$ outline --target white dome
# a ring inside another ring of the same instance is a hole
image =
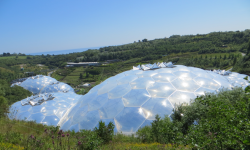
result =
[[[76,104],[81,96],[71,92],[72,93],[61,93],[43,94],[32,96],[17,102],[11,105],[10,110],[9,118],[14,119],[24,120],[31,121],[35,121],[38,123],[42,123],[48,125],[52,125],[57,126],[59,122],[67,111],[75,104]],[[36,105],[32,105],[32,104],[40,100],[45,100],[45,101]]]
[[[207,92],[216,92],[224,88],[231,89],[235,86],[245,87],[250,84],[243,79],[246,75],[236,73],[232,73],[226,76],[223,76],[214,72],[192,67],[188,67],[180,65],[177,65],[172,68],[160,68],[152,70],[148,69],[145,71],[138,69],[126,71],[115,76],[109,78],[100,84],[91,89],[86,95],[80,96],[72,92],[66,93],[53,93],[55,99],[45,102],[40,105],[32,106],[28,105],[22,106],[20,101],[12,105],[12,107],[16,107],[20,110],[18,118],[19,119],[35,120],[40,123],[45,123],[49,125],[60,125],[62,130],[73,130],[78,131],[81,129],[92,129],[97,126],[99,121],[104,121],[107,125],[111,120],[115,125],[115,132],[122,132],[126,134],[135,133],[139,128],[149,124],[155,119],[155,115],[158,114],[162,117],[171,115],[175,104],[190,103],[190,99],[194,99],[198,96],[203,95]],[[45,84],[41,90],[39,86],[40,92],[46,92],[53,91],[50,84]],[[48,110],[48,112],[55,111],[54,113],[44,113],[44,110]],[[49,118],[48,121],[44,121],[45,117]],[[33,88],[38,89],[35,85]]]
[[[230,89],[239,84],[244,87],[250,84],[242,78],[247,75],[241,75],[237,73],[234,73],[228,76],[223,76],[213,72],[204,70],[198,68],[182,66],[183,65],[177,65],[173,68],[162,68],[144,71],[142,70],[136,69],[124,72],[108,79],[93,88],[85,95],[80,98],[78,103],[72,108],[61,123],[61,128],[65,130],[72,129],[78,131],[81,129],[92,129],[97,126],[99,121],[101,120],[107,123],[111,121],[115,124],[115,131],[121,132],[129,134],[136,132],[140,128],[150,123],[155,119],[155,115],[158,114],[162,117],[171,115],[175,104],[190,103],[190,99],[194,99],[198,96],[203,95],[207,92],[216,92],[223,88]]]
[[[12,84],[11,86],[17,85],[23,87],[23,88],[28,90],[34,94],[52,93],[61,92],[65,92],[63,93],[70,92],[74,92],[74,89],[70,86],[67,84],[60,82],[59,82],[55,79],[51,77],[47,76],[39,75],[35,76],[33,76],[26,79],[25,81],[17,83]]]

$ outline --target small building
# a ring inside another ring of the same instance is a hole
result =
[[[112,59],[114,60],[108,60],[105,62],[110,63],[119,62],[121,60],[117,59]]]
[[[67,65],[70,65],[75,67],[80,66],[86,66],[84,67],[89,66],[97,66],[101,64],[98,62],[81,62],[77,63],[71,62],[67,62]]]
[[[74,65],[67,65],[64,67],[74,67]]]
[[[91,84],[90,83],[86,83],[82,85],[79,86],[82,87],[91,87]]]

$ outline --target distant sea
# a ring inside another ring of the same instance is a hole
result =
[[[31,53],[24,53],[27,55],[43,55],[41,54],[47,55],[47,54],[51,55],[55,54],[53,55],[67,54],[72,53],[81,52],[85,51],[89,49],[98,49],[102,47],[90,47],[88,48],[73,49],[66,50],[52,51],[43,52]]]

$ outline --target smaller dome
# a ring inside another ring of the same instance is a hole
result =
[[[70,92],[74,92],[74,89],[70,86],[67,84],[60,82],[53,78],[48,76],[38,75],[37,76],[33,76],[28,78],[22,82],[13,83],[11,86],[12,87],[16,85],[23,87],[23,88],[28,90],[34,94],[52,93],[62,92],[65,93]]]

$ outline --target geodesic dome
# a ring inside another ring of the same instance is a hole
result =
[[[146,67],[146,71],[136,69],[124,72],[108,79],[93,88],[85,95],[80,98],[78,103],[74,105],[67,115],[63,119],[60,125],[62,129],[79,131],[81,129],[92,129],[97,126],[99,121],[101,120],[107,123],[111,121],[115,124],[115,131],[130,134],[136,132],[139,128],[149,124],[155,119],[155,115],[158,114],[162,117],[171,115],[175,104],[190,103],[190,99],[193,99],[200,95],[202,95],[206,92],[216,92],[224,88],[226,89],[230,89],[235,86],[246,86],[250,84],[242,78],[246,76],[236,73],[234,73],[228,76],[223,76],[214,72],[192,67],[188,67],[180,65],[177,65],[173,68],[162,68],[151,70],[147,69],[150,67],[154,67],[154,65]]]
[[[59,122],[66,112],[75,104],[76,104],[81,96],[71,92],[69,93],[61,93],[41,94],[33,96],[32,96],[17,102],[12,105],[11,104],[10,111],[13,112],[9,114],[9,118],[14,119],[25,120],[30,121],[34,121],[38,123],[42,123],[48,125],[52,125],[57,126]]]
[[[74,89],[70,86],[67,84],[60,82],[59,82],[55,79],[51,77],[47,76],[39,75],[35,76],[33,76],[26,79],[25,81],[17,83],[12,84],[11,86],[17,85],[23,87],[23,88],[28,90],[34,94],[36,95],[37,94],[49,93],[64,92],[64,93],[69,92],[74,92]]]
[[[23,100],[12,105],[12,108],[17,107],[19,111],[17,115],[18,119],[34,120],[35,122],[51,125],[59,125],[64,130],[75,130],[76,132],[82,129],[92,129],[97,126],[99,121],[103,121],[107,124],[112,121],[115,125],[115,132],[122,132],[126,134],[135,133],[139,128],[149,124],[155,119],[155,115],[158,114],[162,117],[171,115],[175,105],[183,103],[190,103],[190,99],[193,99],[200,95],[204,95],[206,91],[214,93],[222,89],[231,89],[234,87],[239,86],[244,88],[249,85],[248,81],[242,79],[248,75],[233,73],[228,73],[223,72],[223,75],[217,72],[205,70],[193,67],[188,67],[180,65],[173,66],[173,63],[158,63],[160,64],[147,65],[136,67],[132,70],[126,71],[115,76],[109,78],[100,84],[94,87],[86,94],[82,96],[76,94],[72,92],[64,93],[65,92],[53,93],[51,97],[45,94],[32,100],[33,97]],[[53,81],[41,86],[42,88],[38,90],[40,93],[44,92],[49,93],[57,83]],[[64,90],[65,88],[60,88]]]

